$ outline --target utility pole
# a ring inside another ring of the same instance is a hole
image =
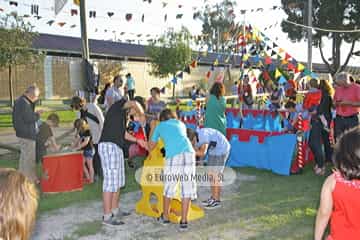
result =
[[[84,91],[84,96],[89,102],[90,98],[90,94],[89,94],[87,86],[88,82],[87,70],[90,58],[89,50],[89,46],[87,32],[87,28],[86,7],[86,0],[80,0],[80,17],[81,33],[82,53],[82,79],[79,81],[82,81],[80,90]]]
[[[308,61],[307,66],[310,71],[312,71],[312,4],[312,0],[308,0],[308,25],[308,30],[307,34],[308,40]]]

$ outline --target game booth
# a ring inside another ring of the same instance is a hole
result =
[[[296,124],[297,134],[286,131],[285,127],[289,124],[286,117],[288,113],[285,111],[273,112],[269,110],[243,110],[240,118],[239,109],[230,108],[226,110],[227,126],[227,137],[231,145],[231,152],[227,164],[228,167],[252,167],[269,170],[277,174],[284,175],[289,175],[293,173],[298,173],[308,162],[312,161],[313,157],[309,148],[307,139],[309,134],[309,120],[304,120],[300,116]],[[202,113],[193,109],[193,111],[180,112],[180,119],[190,128],[196,128],[198,124],[198,120]]]

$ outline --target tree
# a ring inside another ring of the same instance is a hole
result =
[[[8,68],[8,73],[10,104],[12,107],[14,100],[13,91],[12,70],[14,66],[26,64],[30,64],[34,63],[38,61],[41,54],[40,54],[31,49],[33,40],[37,35],[33,30],[33,26],[15,13],[12,13],[0,18],[0,68]]]
[[[350,30],[359,29],[360,25],[360,0],[313,0],[312,17],[313,26],[320,28],[328,29],[329,28],[337,30]],[[316,30],[313,39],[313,45],[319,48],[321,57],[331,74],[333,75],[344,70],[348,64],[351,57],[352,57],[356,41],[360,40],[360,33],[332,32]],[[281,0],[284,11],[287,15],[287,20],[298,23],[308,25],[306,21],[307,17],[307,0]],[[299,41],[306,38],[305,30],[301,28],[285,21],[282,21],[282,30],[287,33],[289,38],[293,41]],[[332,40],[332,50],[331,57],[327,59],[323,51],[323,39],[326,38]],[[351,44],[350,50],[343,64],[341,64],[341,47],[344,42]]]
[[[194,18],[203,21],[202,32],[204,36],[204,40],[210,49],[213,49],[217,52],[223,52],[228,50],[228,43],[233,44],[229,33],[235,28],[237,27],[234,22],[236,16],[234,12],[234,8],[236,5],[235,1],[228,0],[224,0],[223,2],[210,6],[209,4],[206,4],[204,9],[195,13]]]
[[[192,52],[190,46],[190,33],[186,28],[182,28],[181,32],[175,32],[170,30],[162,36],[156,41],[152,43],[147,47],[146,52],[150,59],[152,68],[151,69],[150,74],[161,78],[166,78],[170,75],[175,77],[178,72],[184,70],[189,64],[191,60],[191,56]],[[175,83],[173,83],[173,97],[175,97]]]

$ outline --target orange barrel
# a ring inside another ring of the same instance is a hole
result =
[[[42,172],[41,186],[42,192],[49,193],[67,192],[70,191],[82,190],[83,186],[83,156],[82,152],[68,152],[64,153],[59,153],[46,155],[43,157]]]

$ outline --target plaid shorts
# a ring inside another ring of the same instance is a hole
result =
[[[125,179],[124,156],[123,151],[120,147],[113,143],[107,142],[101,142],[98,146],[98,151],[101,159],[101,163],[103,171],[104,180],[103,181],[103,192],[116,192],[125,185]]]
[[[187,198],[196,199],[196,181],[194,180],[195,172],[195,154],[187,152],[188,153],[182,153],[175,156],[171,158],[167,158],[165,163],[163,181],[164,179],[164,196],[169,198],[173,198],[177,196],[178,188],[176,187],[180,186],[179,190],[181,198]]]

